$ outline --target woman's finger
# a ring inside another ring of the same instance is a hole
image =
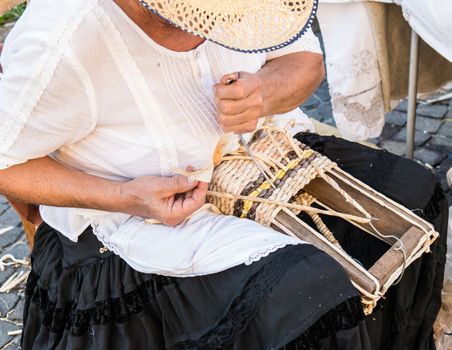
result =
[[[225,85],[230,81],[237,81],[240,77],[240,73],[238,72],[233,72],[235,73],[226,74],[221,78],[220,83],[224,85]]]
[[[241,79],[229,85],[220,84],[214,85],[214,93],[217,98],[224,100],[241,100],[246,98],[256,91],[259,87],[259,86],[252,83],[254,82]]]
[[[190,191],[198,185],[198,182],[192,182],[185,176],[178,175],[173,177],[165,178],[161,179],[162,183],[160,187],[161,189],[160,191],[163,196],[168,197],[174,195],[178,193],[185,193]]]
[[[261,115],[260,112],[261,111],[256,108],[247,111],[243,113],[236,115],[218,115],[218,121],[222,127],[226,131],[231,131],[230,129],[233,127],[238,126],[243,124],[256,125]]]
[[[215,104],[217,109],[220,114],[235,115],[243,113],[251,109],[256,108],[262,108],[263,100],[262,95],[258,92],[260,91],[256,91],[246,98],[241,100],[227,100],[223,99],[215,98]]]

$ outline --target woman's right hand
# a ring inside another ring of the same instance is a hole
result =
[[[205,202],[208,184],[203,182],[196,181],[191,183],[187,177],[181,175],[166,178],[154,176],[144,176],[121,184],[121,198],[125,199],[121,211],[133,215],[142,217],[148,219],[153,219],[169,226],[175,226],[181,223],[188,217],[201,207]]]

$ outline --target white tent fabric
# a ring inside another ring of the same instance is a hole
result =
[[[428,44],[444,57],[452,62],[452,0],[398,0],[396,1],[402,8],[404,16],[416,33]]]
[[[320,0],[318,18],[322,34],[326,56],[326,65],[334,118],[339,131],[343,137],[353,140],[363,140],[378,136],[384,124],[384,118],[383,97],[381,85],[381,73],[379,69],[376,44],[372,29],[372,24],[366,9],[366,0]],[[447,59],[452,61],[452,22],[450,18],[452,14],[452,0],[375,0],[375,2],[390,3],[396,3],[401,6],[405,17],[409,24],[423,39],[429,45]]]

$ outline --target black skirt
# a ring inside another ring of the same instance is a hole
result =
[[[431,174],[415,163],[347,141],[308,134],[298,134],[300,140],[328,156],[348,172],[405,205],[420,210],[419,214],[431,221],[442,235],[432,248],[432,253],[424,256],[411,266],[398,286],[392,287],[371,316],[364,319],[358,296],[342,268],[328,255],[309,245],[288,246],[251,265],[241,265],[216,274],[189,278],[176,278],[140,273],[129,267],[122,259],[110,252],[103,252],[102,247],[90,230],[84,231],[78,243],[71,242],[46,224],[41,225],[36,235],[32,259],[32,271],[27,285],[22,343],[23,349],[302,349],[432,349],[432,324],[439,309],[442,274],[444,266],[447,205]],[[388,247],[383,243],[339,219],[324,218],[346,250],[365,266],[370,266]]]

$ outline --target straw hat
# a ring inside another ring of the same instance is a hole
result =
[[[235,50],[245,52],[261,52],[272,51],[283,47],[296,40],[308,30],[314,19],[318,0],[300,0],[296,1],[276,0],[139,0],[143,6],[167,20],[174,25],[186,31]]]

